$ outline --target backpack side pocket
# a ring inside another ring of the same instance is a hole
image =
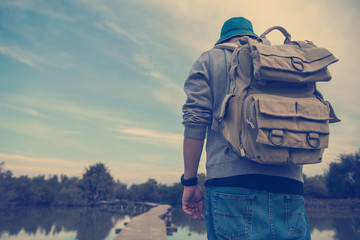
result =
[[[286,164],[290,162],[297,164],[317,163],[321,161],[321,156],[324,149],[328,147],[329,131],[329,115],[330,111],[328,105],[320,101],[316,98],[291,98],[279,96],[262,94],[256,94],[251,96],[245,101],[244,110],[244,122],[243,145],[247,157],[260,163],[273,164]]]

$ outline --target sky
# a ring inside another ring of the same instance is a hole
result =
[[[182,150],[183,132],[181,108],[186,97],[183,91],[183,84],[194,61],[205,51],[212,48],[219,37],[222,24],[231,17],[242,16],[251,20],[256,33],[260,34],[271,26],[280,25],[289,30],[293,40],[311,40],[318,46],[328,48],[340,61],[329,67],[333,78],[329,83],[318,83],[318,88],[331,103],[342,122],[331,125],[330,143],[321,164],[305,166],[303,171],[308,177],[326,172],[330,163],[338,161],[340,155],[357,152],[360,145],[360,112],[358,94],[360,87],[358,76],[360,49],[358,45],[360,37],[360,2],[355,0],[291,0],[258,1],[169,0],[0,0],[0,162],[5,162],[5,169],[12,171],[14,176],[65,175],[81,177],[87,167],[98,162],[105,163],[114,178],[128,184],[141,183],[152,177],[161,183],[170,184],[178,181],[183,169]],[[268,37],[273,44],[282,44],[283,38],[279,32],[271,32]],[[202,155],[199,172],[205,172],[205,154]]]

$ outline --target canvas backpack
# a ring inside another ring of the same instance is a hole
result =
[[[257,40],[243,35],[236,43],[225,43],[216,45],[215,48],[226,49],[232,51],[232,55],[229,72],[230,89],[223,101],[220,116],[213,123],[213,129],[218,129],[223,135],[233,150],[241,156],[259,163],[280,165],[289,164],[311,164],[321,162],[324,149],[328,147],[329,135],[329,123],[340,121],[336,116],[329,102],[324,100],[323,96],[316,88],[316,82],[328,82],[331,78],[327,67],[338,60],[326,49],[318,47],[309,41],[291,41],[291,35],[282,27],[276,26],[267,30]],[[284,45],[271,46],[270,42],[266,39],[266,35],[275,29],[280,31],[285,37]]]

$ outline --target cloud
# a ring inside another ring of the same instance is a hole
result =
[[[41,61],[41,58],[27,51],[26,51],[19,47],[15,46],[0,46],[0,53],[10,56],[19,61],[31,67],[35,68],[40,69],[38,65],[37,66],[37,62]]]
[[[184,137],[180,134],[176,134],[158,131],[156,130],[140,128],[116,128],[118,129],[114,129],[114,131],[119,133],[122,135],[116,136],[116,138],[121,139],[125,139],[133,141],[142,143],[143,144],[153,144],[157,145],[170,147],[175,148],[179,148],[180,145],[181,147],[181,142],[183,138]]]
[[[65,159],[47,158],[24,156],[26,155],[18,155],[14,154],[0,153],[0,162],[6,162],[6,168],[12,171],[16,175],[29,175],[29,174],[33,176],[41,174],[41,175],[56,174],[69,174],[79,176],[82,169],[84,169],[84,164],[76,161]]]
[[[23,112],[32,116],[40,117],[42,118],[34,118],[18,117],[18,114],[9,114],[4,112],[0,112],[0,128],[25,135],[45,140],[56,145],[65,146],[82,151],[87,151],[88,147],[89,139],[78,140],[91,133],[95,134],[99,131],[104,132],[117,125],[122,125],[133,124],[133,121],[119,116],[119,110],[111,110],[103,108],[99,108],[80,105],[67,100],[50,98],[45,96],[34,97],[28,96],[11,96],[4,100],[8,104],[0,104],[2,106],[12,110]],[[38,110],[42,111],[41,115]],[[71,122],[70,126],[67,122]]]
[[[44,115],[39,113],[39,112],[35,110],[30,108],[26,108],[13,105],[8,104],[4,104],[0,103],[0,107],[2,107],[14,110],[28,114],[33,116],[40,117],[44,117]]]
[[[71,55],[67,53],[58,50],[54,50],[50,53],[44,53],[40,46],[36,51],[37,55],[30,51],[26,50],[22,46],[10,45],[1,45],[2,43],[0,41],[0,53],[11,57],[22,63],[23,63],[31,67],[39,70],[44,72],[43,65],[55,67],[61,69],[66,69],[74,66],[68,62]]]
[[[84,152],[88,147],[82,142],[77,141],[72,137],[75,135],[82,135],[83,133],[79,131],[65,128],[56,127],[46,124],[48,123],[40,122],[35,120],[21,119],[9,117],[3,115],[0,120],[0,128],[4,129],[21,134],[27,136],[33,137],[45,140],[48,142],[63,146],[69,147],[73,149],[79,149]]]
[[[67,100],[51,98],[46,96],[37,97],[25,96],[13,96],[8,100],[25,105],[30,106],[33,108],[42,109],[48,111],[66,114],[67,116],[71,116],[73,118],[79,118],[87,120],[100,120],[114,123],[115,124],[127,124],[133,122],[130,120],[119,116],[119,109],[110,110],[103,107],[102,108],[90,107],[87,105],[80,105],[74,102],[68,101]],[[46,98],[46,101],[42,100]]]
[[[63,9],[59,8],[59,6],[58,6],[55,11],[54,9],[49,3],[48,5],[48,1],[38,0],[21,0],[11,1],[13,0],[7,1],[6,0],[0,2],[0,7],[13,8],[22,9],[20,10],[26,11],[30,11],[39,13],[47,16],[51,18],[57,19],[65,21],[75,21],[79,19],[78,16],[71,16],[65,11],[62,12]]]
[[[181,106],[183,103],[185,94],[184,93],[182,87],[178,86],[180,85],[163,73],[157,70],[153,63],[152,59],[149,56],[137,54],[134,57],[135,62],[142,67],[146,75],[150,76],[152,80],[156,83],[156,86],[150,89],[150,92],[157,101],[164,103],[170,106],[173,111],[175,110],[178,113],[180,113]]]
[[[180,174],[183,170],[183,164],[181,159],[175,161],[171,158],[164,155],[141,155],[134,154],[132,161],[122,162],[121,167],[115,167],[111,170],[113,174],[120,177],[123,182],[125,178],[127,183],[143,183],[150,178],[155,178],[158,182],[162,182],[169,183],[178,182]]]
[[[23,1],[19,0],[15,1],[0,1],[0,7],[4,12],[1,25],[3,35],[0,41],[0,53],[12,57],[18,61],[38,70],[44,71],[44,66],[48,66],[63,69],[74,67],[70,60],[72,55],[67,52],[60,49],[60,47],[66,45],[66,43],[57,44],[59,40],[59,35],[61,31],[68,30],[72,33],[73,29],[65,26],[71,22],[75,27],[74,22],[79,18],[77,14],[72,14],[76,16],[74,17],[68,14],[65,5],[60,3],[51,3],[47,1],[27,0]],[[65,27],[59,30],[59,27],[62,23]],[[41,21],[34,24],[37,20]],[[66,21],[64,24],[62,21]]]
[[[0,153],[0,161],[4,161],[13,160],[13,161],[21,164],[38,163],[43,164],[41,165],[46,165],[50,163],[57,166],[61,166],[76,167],[80,165],[78,162],[75,162],[70,160],[51,158],[44,158],[32,157],[21,155],[12,154]]]
[[[12,109],[38,109],[42,109],[47,115],[45,120],[50,120],[59,115],[63,119],[72,119],[73,125],[69,127],[53,127],[51,120],[49,123],[43,121],[31,120],[14,119],[4,116],[0,119],[0,127],[26,135],[45,139],[58,144],[74,147],[81,149],[86,149],[86,145],[73,139],[73,134],[82,135],[89,134],[75,127],[73,119],[78,119],[91,123],[92,130],[103,129],[100,131],[111,131],[108,133],[121,133],[121,135],[116,135],[114,138],[146,144],[165,146],[173,148],[177,148],[181,145],[182,135],[178,134],[163,132],[152,129],[148,129],[139,127],[144,125],[144,122],[136,121],[136,116],[132,116],[132,119],[128,117],[124,118],[119,113],[119,109],[115,110],[85,106],[81,105],[65,100],[52,99],[46,97],[44,102],[41,97],[15,96],[8,99],[12,102]],[[17,104],[21,104],[23,107],[17,107]]]
[[[131,34],[123,29],[124,28],[119,27],[116,23],[110,22],[105,22],[105,25],[111,29],[115,32],[117,33],[120,38],[124,38],[122,37],[124,36],[129,39],[133,42],[137,44],[138,45],[143,46],[143,43]]]

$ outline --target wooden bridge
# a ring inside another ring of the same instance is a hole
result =
[[[139,202],[123,201],[117,200],[115,201],[103,201],[99,203],[99,206],[102,210],[120,213],[123,214],[128,214],[132,217],[131,222],[126,224],[126,225],[123,229],[119,229],[118,236],[113,240],[166,240],[167,236],[172,234],[172,232],[176,232],[178,230],[176,228],[171,226],[172,214],[171,205],[161,205],[152,203],[144,202]]]
[[[167,224],[165,220],[167,216],[166,216],[170,208],[170,205],[158,205],[150,209],[148,212],[147,212],[137,216],[131,219],[131,222],[126,225],[126,226],[118,235],[114,240],[166,240],[167,236]]]
[[[100,209],[112,212],[115,212],[123,214],[127,214],[131,216],[135,216],[143,213],[148,211],[152,208],[156,206],[157,206],[157,204],[145,202],[135,202],[124,200],[116,200],[114,201],[100,201],[98,205]]]

